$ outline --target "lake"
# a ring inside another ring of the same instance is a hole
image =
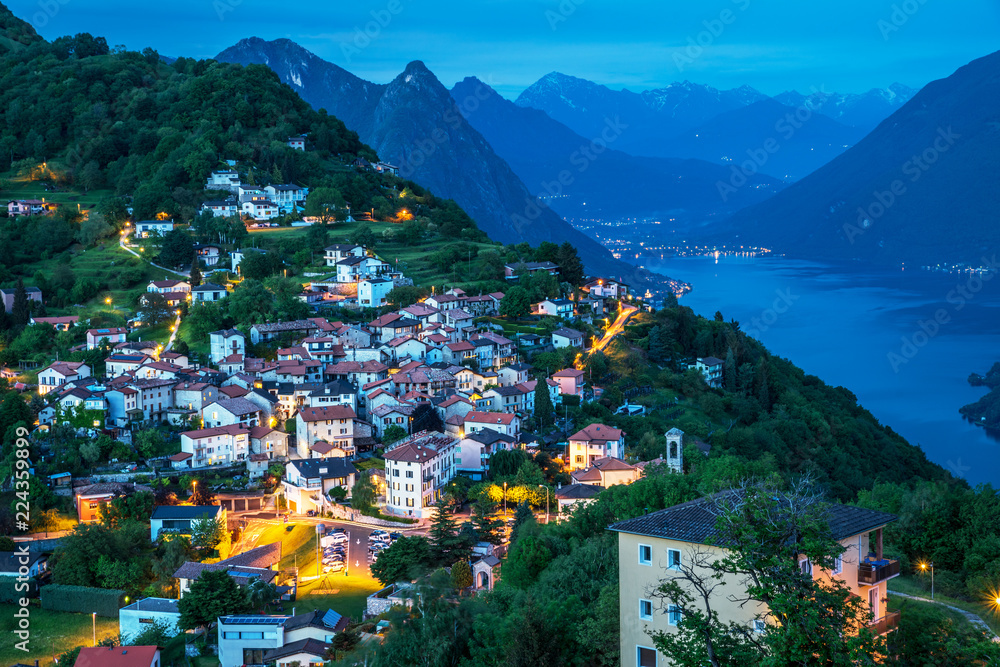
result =
[[[1000,443],[983,429],[964,421],[957,409],[983,396],[986,389],[969,387],[966,379],[971,372],[985,373],[1000,356],[1000,281],[977,275],[934,273],[916,270],[892,271],[773,258],[724,257],[644,258],[646,268],[693,284],[693,290],[680,301],[707,318],[720,310],[726,320],[739,320],[742,329],[760,339],[770,350],[830,384],[846,386],[883,423],[923,448],[929,458],[975,485],[986,482],[1000,485]]]

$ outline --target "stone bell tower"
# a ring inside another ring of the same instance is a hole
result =
[[[665,435],[666,439],[666,462],[671,471],[683,474],[683,431],[675,427],[669,430]]]

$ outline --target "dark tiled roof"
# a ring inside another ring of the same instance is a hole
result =
[[[596,497],[602,491],[601,487],[592,485],[576,483],[562,487],[555,492],[555,496],[560,499],[587,499]]]
[[[350,461],[343,457],[332,457],[325,459],[304,459],[291,462],[304,478],[320,478],[324,479],[345,478],[358,472]]]
[[[304,653],[319,657],[323,657],[330,645],[312,638],[308,638],[287,644],[282,647],[270,650],[264,653],[263,658],[264,662],[272,662],[284,657]]]
[[[709,544],[715,534],[716,516],[710,508],[711,498],[701,498],[642,516],[612,524],[609,530],[702,544]],[[831,504],[827,507],[829,526],[833,537],[838,540],[864,533],[894,521],[898,518],[892,514],[841,504]]]

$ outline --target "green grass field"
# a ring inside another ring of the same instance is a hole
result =
[[[30,180],[24,177],[14,176],[9,172],[0,176],[1,182],[0,195],[5,201],[17,199],[36,199],[61,206],[78,207],[82,211],[90,210],[102,200],[115,194],[111,189],[98,189],[82,192],[70,188],[56,191],[46,191],[44,182],[40,180]],[[58,166],[54,162],[51,166],[58,170]]]
[[[952,606],[977,615],[996,633],[1000,633],[1000,616],[996,610],[984,603],[971,602],[950,597],[936,590],[934,600]],[[890,580],[888,584],[890,604],[890,608],[893,600],[891,593],[895,591],[909,595],[929,599],[930,597],[929,590],[920,579],[910,576],[901,576]],[[948,612],[966,622],[965,618],[954,612]],[[900,604],[906,600],[896,598]],[[940,608],[947,611],[944,607]]]
[[[39,659],[41,665],[47,667],[55,664],[54,659],[64,652],[78,646],[93,646],[92,618],[90,614],[58,612],[44,610],[39,607],[30,607],[30,627],[29,652],[25,653],[14,648],[15,638],[11,633],[16,627],[13,615],[18,609],[16,605],[2,604],[0,608],[0,631],[5,639],[0,645],[0,665],[10,665],[19,662],[31,665],[35,659]],[[119,630],[117,618],[96,617],[96,632],[98,640],[110,635],[116,635]]]

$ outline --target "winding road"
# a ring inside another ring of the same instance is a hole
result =
[[[622,304],[619,314],[614,322],[605,332],[601,339],[594,344],[587,354],[592,354],[597,351],[603,351],[613,338],[622,332],[626,322],[632,315],[638,311],[638,307]]]

